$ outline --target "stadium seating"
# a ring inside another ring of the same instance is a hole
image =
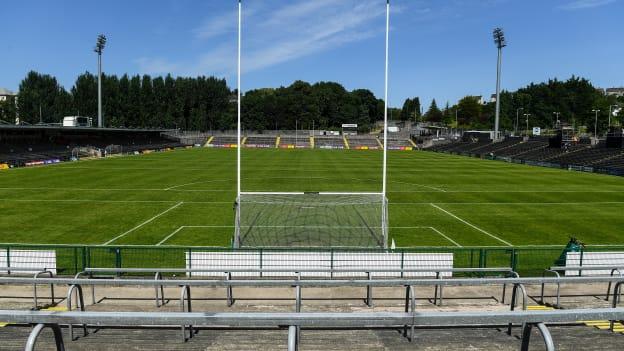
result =
[[[315,148],[326,149],[344,149],[345,147],[344,141],[342,137],[338,136],[315,136],[314,139]]]
[[[116,151],[124,153],[140,152],[144,150],[159,150],[185,146],[179,142],[167,139],[158,132],[120,131],[83,131],[65,131],[61,129],[42,128],[12,129],[7,129],[0,130],[0,163],[5,163],[14,166],[25,166],[55,163],[70,160],[73,156],[71,151],[78,147],[88,147],[101,150],[102,156],[107,147],[114,145]]]
[[[246,147],[253,148],[275,148],[276,141],[276,137],[274,136],[248,136],[246,139],[244,146]]]
[[[236,147],[237,143],[237,139],[236,136],[213,136],[212,140],[208,146],[215,147]]]
[[[526,141],[512,137],[500,142],[462,141],[435,145],[429,148],[430,151],[474,155],[482,157],[493,157],[527,163],[568,168],[578,168],[588,171],[598,171],[604,173],[624,175],[624,148],[607,148],[603,143],[592,146],[586,138],[575,144],[560,148],[549,147],[548,139],[544,137],[532,138]]]
[[[377,137],[373,136],[365,135],[360,136],[348,136],[347,139],[349,146],[349,148],[354,149],[381,149],[381,145],[378,141]]]
[[[311,146],[310,141],[310,137],[307,135],[302,135],[298,136],[281,136],[280,141],[279,148],[310,148]]]

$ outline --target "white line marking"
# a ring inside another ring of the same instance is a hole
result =
[[[171,233],[158,243],[157,242],[156,246],[160,246],[161,245],[167,241],[176,234],[182,230],[186,228],[232,228],[235,226],[229,225],[187,225],[185,226],[181,226]]]
[[[432,186],[414,183],[399,181],[394,180],[390,180],[390,182],[398,183],[400,184],[413,185],[430,189],[435,190],[441,192],[447,192],[444,189]],[[391,192],[390,190],[389,192]]]
[[[0,201],[25,202],[89,202],[112,203],[177,203],[177,200],[110,200],[88,199],[14,199],[0,198]],[[185,204],[229,204],[231,205],[234,201],[184,201]]]
[[[447,214],[452,217],[473,228],[509,246],[513,246],[512,244],[486,231],[462,219],[448,211],[432,203],[430,203],[431,206]]]
[[[581,205],[604,204],[624,204],[624,202],[620,201],[586,201],[584,202],[436,202],[436,204],[464,205]],[[395,202],[389,201],[389,205],[429,205],[429,202]]]
[[[611,190],[445,190],[431,186],[425,186],[432,188],[434,191],[420,190],[415,190],[395,191],[389,190],[388,193],[436,193],[440,192],[453,193],[612,193],[622,191],[624,187],[617,187]],[[230,190],[216,189],[174,189],[168,190],[161,188],[84,188],[62,187],[0,187],[0,190],[53,190],[88,191],[152,191],[150,192],[163,191],[192,192],[230,192],[235,193],[234,189]],[[256,192],[271,192],[266,190],[253,191]]]
[[[117,240],[121,238],[135,230],[138,229],[154,220],[172,210],[178,207],[184,203],[185,202],[179,202],[173,206],[158,214],[152,217],[146,221],[123,233],[112,239],[104,243],[103,245],[108,245]]]
[[[419,226],[415,227],[390,227],[393,228],[402,228],[406,229],[417,228],[424,228],[429,229],[435,232],[444,238],[458,247],[462,247],[462,245],[461,245],[434,227],[432,226]]]

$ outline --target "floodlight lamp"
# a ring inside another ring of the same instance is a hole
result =
[[[96,46],[94,49],[95,52],[99,54],[101,54],[106,44],[106,42],[107,40],[105,35],[101,34],[97,36]]]
[[[500,49],[506,46],[507,46],[506,40],[502,28],[495,28],[493,31],[493,35],[494,41],[498,48]]]

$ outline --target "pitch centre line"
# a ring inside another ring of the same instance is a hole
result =
[[[178,207],[184,203],[184,202],[181,201],[162,212],[154,216],[140,224],[127,231],[108,241],[103,244],[104,245],[108,245],[117,240],[136,230],[149,223],[161,216]]]
[[[430,203],[431,206],[445,213],[450,216],[467,225],[503,243],[508,246],[513,246],[511,243],[504,240],[478,227],[457,216],[450,212],[438,206],[433,203]]]

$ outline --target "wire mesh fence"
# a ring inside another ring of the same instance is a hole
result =
[[[19,269],[27,267],[53,269],[60,275],[72,275],[89,267],[114,268],[193,268],[199,261],[189,262],[190,256],[200,260],[208,256],[196,255],[203,253],[212,253],[212,259],[219,253],[247,257],[240,260],[240,268],[270,268],[276,264],[276,257],[287,257],[289,253],[309,253],[323,258],[322,266],[332,268],[354,266],[372,266],[408,268],[414,253],[432,255],[419,255],[419,260],[439,260],[442,254],[452,254],[452,267],[457,268],[477,268],[510,267],[522,276],[541,276],[544,269],[554,265],[561,265],[561,256],[566,246],[504,247],[430,247],[390,249],[355,248],[347,249],[313,249],[297,248],[293,249],[275,248],[254,249],[250,248],[237,249],[221,247],[147,246],[100,246],[12,244],[0,244],[0,273],[18,273]],[[624,252],[624,246],[588,246],[579,251],[581,260],[585,252]],[[202,267],[211,266],[212,262],[202,262]]]

